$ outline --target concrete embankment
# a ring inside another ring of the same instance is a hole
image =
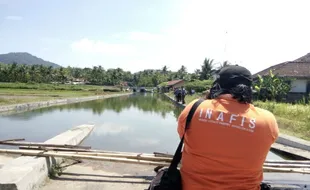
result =
[[[273,147],[274,150],[276,150],[280,151],[284,153],[288,153],[304,159],[310,159],[310,142],[296,137],[280,133],[278,138],[276,142]],[[171,101],[181,107],[184,108],[186,105],[176,102],[173,98],[166,94],[164,95]]]
[[[90,101],[98,99],[103,99],[108,98],[122,96],[129,95],[132,93],[122,93],[120,94],[112,94],[100,96],[94,96],[82,97],[74,98],[62,99],[45,101],[35,102],[19,104],[4,106],[0,106],[0,114],[6,114],[12,112],[17,113],[15,112],[20,112],[29,111],[35,109],[52,106],[59,105],[69,104],[81,102]]]
[[[61,159],[39,157],[27,156],[22,156],[5,163],[0,170],[0,190],[35,190],[40,188],[48,178],[48,172],[53,164],[59,163]],[[44,142],[48,144],[58,144],[77,145],[81,143],[91,132],[94,128],[94,125],[80,125],[60,134],[59,135]]]

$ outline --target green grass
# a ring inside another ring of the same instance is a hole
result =
[[[121,93],[119,88],[113,87],[102,86],[82,85],[77,85],[55,84],[38,84],[16,83],[0,83],[0,105],[6,105],[24,103],[30,102],[43,101],[55,99],[60,99],[72,97],[80,97],[97,95],[101,95],[113,93]]]
[[[255,106],[266,109],[270,111],[276,116],[281,133],[282,132],[287,134],[296,136],[307,140],[310,140],[310,107],[309,105],[297,104],[294,105],[286,103],[264,102],[262,102],[258,101],[254,103]]]
[[[34,83],[0,83],[0,89],[22,89],[41,90],[57,90],[61,91],[61,90],[80,91],[120,91],[120,89],[116,87],[112,86],[107,86],[85,85],[81,85],[61,84],[54,84]]]
[[[255,106],[268,110],[274,114],[276,116],[280,131],[282,133],[295,136],[306,140],[310,140],[310,105],[298,104],[293,105],[288,103],[265,102],[259,101],[257,101],[253,103]],[[186,96],[185,100],[187,104],[188,103],[195,99],[205,96],[202,94],[196,94],[192,96],[189,96],[191,95]],[[170,96],[173,97],[173,93],[171,92],[167,94]]]
[[[6,98],[0,97],[0,106],[9,105],[24,103],[35,102],[51,100],[56,99],[58,98],[48,97],[36,97],[22,98],[18,98],[14,97]]]

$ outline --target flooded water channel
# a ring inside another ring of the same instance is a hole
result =
[[[176,130],[177,124],[177,118],[181,111],[181,109],[175,106],[165,97],[161,95],[148,93],[144,94],[137,93],[132,95],[106,99],[52,107],[39,109],[27,112],[4,116],[0,116],[0,139],[23,138],[27,141],[42,142],[74,126],[85,124],[95,124],[95,129],[83,143],[83,145],[89,145],[94,149],[101,149],[117,151],[123,151],[151,153],[155,151],[162,152],[174,153],[179,142],[179,138]],[[267,159],[282,159],[278,155],[270,152]]]

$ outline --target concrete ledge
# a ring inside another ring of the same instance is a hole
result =
[[[0,170],[0,190],[34,190],[39,189],[39,187],[43,185],[48,176],[48,172],[52,165],[61,160],[61,159],[39,157],[25,156],[21,156],[5,164]],[[60,134],[53,138],[44,142],[47,143],[59,144],[78,145],[90,134],[94,127],[93,125],[82,125],[73,128],[65,132]]]
[[[122,94],[114,94],[99,96],[94,96],[84,97],[74,98],[62,99],[45,101],[37,102],[27,103],[12,105],[4,106],[0,106],[0,113],[3,112],[22,112],[40,108],[58,105],[70,104],[73,103],[89,101],[98,99],[102,99],[114,97],[123,96],[131,94],[132,93],[124,93]]]
[[[277,143],[292,147],[297,148],[304,150],[310,151],[310,142],[296,137],[287,135],[285,134],[280,134],[277,140]]]
[[[290,156],[288,157],[294,157],[299,160],[310,160],[310,152],[306,150],[301,149],[288,146],[282,145],[284,144],[274,143],[271,148],[271,150],[278,152],[281,154],[285,153],[285,154]]]
[[[178,106],[179,106],[183,108],[187,107],[186,106],[186,104],[182,104],[178,102],[176,102],[176,100],[168,95],[166,94],[164,94],[167,98]]]

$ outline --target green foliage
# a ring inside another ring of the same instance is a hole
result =
[[[291,89],[290,80],[291,79],[282,78],[278,77],[278,76],[273,74],[271,70],[270,71],[269,75],[265,76],[261,77],[263,76],[258,75],[258,80],[255,82],[254,87],[257,92],[258,98],[260,100],[268,100],[281,101]]]
[[[254,104],[255,106],[268,110],[274,114],[276,116],[278,124],[281,129],[282,133],[284,132],[305,139],[310,140],[310,121],[309,123],[310,117],[309,113],[310,111],[310,106],[306,105],[298,104],[293,105],[288,103],[282,103],[271,101],[255,101]]]
[[[208,89],[210,89],[213,81],[209,80],[202,80],[204,81],[198,80],[193,80],[195,81],[187,82],[186,82],[184,86],[187,91],[191,90],[192,89],[199,93],[199,92],[203,92]]]
[[[51,84],[33,83],[0,83],[0,89],[21,89],[47,90],[52,91],[50,90],[61,91],[96,91],[115,92],[120,92],[120,88],[119,88],[112,86],[106,86],[86,85],[80,85],[60,84]]]
[[[166,84],[165,82],[178,79],[182,79],[189,83],[190,88],[194,89],[199,92],[204,90],[209,86],[204,84],[204,82],[199,82],[198,79],[204,80],[210,78],[214,69],[213,60],[205,59],[204,63],[202,66],[201,70],[196,69],[194,73],[189,73],[184,65],[181,65],[180,69],[175,72],[169,70],[167,66],[165,66],[161,69],[156,70],[152,69],[145,70],[134,73],[118,68],[105,70],[102,66],[95,66],[92,68],[56,67],[32,64],[24,65],[19,63],[7,64],[0,64],[0,82],[7,83],[18,83],[14,88],[26,89],[59,90],[65,90],[69,88],[72,90],[85,90],[81,85],[72,85],[64,86],[62,85],[80,82],[92,85],[116,86],[121,89],[125,89],[124,82],[127,82],[128,86],[134,87],[138,86],[143,87],[151,87],[162,86]],[[112,89],[107,89],[103,90],[112,92],[119,91],[114,88]],[[13,88],[10,84],[7,88]],[[95,89],[91,89],[90,91],[95,91]]]
[[[159,87],[163,87],[168,85],[168,82],[163,82],[158,85]]]
[[[214,69],[214,62],[213,64],[214,60],[212,59],[207,59],[207,57],[204,61],[202,67],[201,65],[200,79],[203,80],[209,80],[212,76],[212,72],[216,71]]]

